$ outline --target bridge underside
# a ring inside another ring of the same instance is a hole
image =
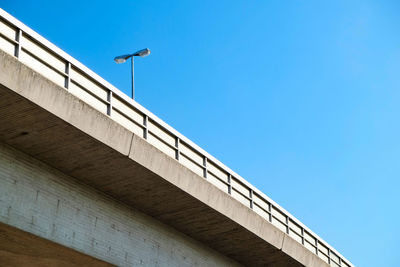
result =
[[[2,223],[0,223],[0,260],[1,266],[27,266],[31,267],[54,266],[65,267],[70,266],[74,267],[83,266],[99,266],[104,267],[113,265],[107,263],[78,252],[34,235]]]
[[[203,243],[225,255],[245,265],[254,266],[327,266],[322,260],[257,214],[214,186],[195,174],[121,126],[75,97],[22,64],[12,57],[0,51],[0,141],[26,153],[91,186],[141,211]],[[23,236],[10,231],[10,235]]]

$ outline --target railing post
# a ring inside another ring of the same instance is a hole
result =
[[[286,221],[287,233],[289,236],[290,232],[290,228],[289,223],[290,219],[289,221],[289,217],[290,216],[286,215]]]
[[[252,189],[250,188],[249,192],[250,194],[250,208],[253,209],[254,202],[253,198],[253,194],[254,194]]]
[[[269,211],[269,222],[273,223],[272,222],[272,205],[270,202],[268,207]]]
[[[232,192],[232,176],[229,172],[228,174],[228,192],[231,196]]]
[[[16,48],[15,46],[15,51],[14,53],[15,57],[19,58],[21,53],[21,46],[22,34],[22,30],[20,29],[18,29],[16,33],[15,39],[17,43]]]
[[[302,245],[305,245],[304,229],[305,228],[301,228],[302,243]]]
[[[145,128],[144,127],[144,132],[143,136],[145,140],[146,139],[147,141],[148,135],[148,116],[146,115],[144,115],[143,124]]]
[[[175,139],[175,143],[176,153],[175,158],[178,162],[179,161],[180,155],[180,148],[179,150],[180,141],[179,137],[176,137]]]
[[[328,248],[328,264],[331,264],[331,254],[330,256],[331,252],[330,254],[330,249],[328,246],[327,250]]]
[[[111,116],[112,110],[113,109],[112,104],[113,93],[111,89],[110,91],[109,89],[107,99],[108,100],[107,115]]]
[[[204,178],[208,179],[207,178],[207,157],[205,156],[203,156],[203,174]]]
[[[71,63],[67,61],[66,64],[65,71],[66,75],[65,80],[65,88],[68,90],[69,89],[71,80],[70,80],[71,64]]]

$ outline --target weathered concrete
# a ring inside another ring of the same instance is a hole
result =
[[[304,247],[289,246],[282,252],[282,245],[291,238],[257,214],[211,184],[161,152],[141,138],[134,135],[105,115],[100,113],[66,91],[39,75],[10,56],[0,52],[0,111],[4,114],[0,118],[0,140],[9,144],[108,194],[138,209],[242,263],[254,266],[260,265],[287,266],[325,266],[324,262]]]
[[[117,201],[25,154],[0,143],[0,221],[49,240],[119,266],[234,266],[238,264],[200,243],[144,214]],[[49,250],[54,248],[53,244],[48,244],[43,247]],[[0,237],[0,247],[8,247],[7,243],[2,243]],[[0,250],[0,264],[4,262]],[[43,255],[37,254],[41,260],[45,260]]]
[[[19,230],[6,224],[0,223],[0,266],[36,267],[52,266],[65,267],[78,267],[82,266],[103,267],[108,267],[115,266],[78,252],[32,234]]]

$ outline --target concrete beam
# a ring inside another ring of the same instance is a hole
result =
[[[108,196],[45,164],[22,152],[0,142],[0,222],[8,224],[38,236],[115,265],[121,266],[238,266],[239,264],[202,244],[151,217]],[[26,242],[30,240],[29,235],[25,238],[13,237],[12,233],[8,235],[17,244],[22,242],[19,247],[23,250],[27,246]],[[37,258],[52,254],[38,253]],[[3,262],[0,256],[0,267]],[[64,259],[62,254],[59,259]],[[27,253],[21,250],[21,254]]]
[[[36,267],[48,266],[71,267],[87,266],[88,267],[108,267],[115,266],[105,262],[78,252],[69,248],[60,245],[37,236],[2,223],[0,223],[0,262],[2,266]]]
[[[213,248],[227,256],[247,265],[256,266],[324,266],[327,264],[303,246],[291,245],[291,238],[250,209],[217,188],[176,161],[161,152],[141,138],[131,133],[106,115],[101,113],[19,62],[14,58],[0,51],[0,108],[4,116],[0,116],[0,140],[39,159],[72,176],[142,211]]]

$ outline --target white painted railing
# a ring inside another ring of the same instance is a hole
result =
[[[104,113],[137,135],[141,136],[164,153],[174,158],[182,164],[204,178],[248,207],[252,209],[271,223],[276,226],[332,266],[353,266],[351,263],[288,212],[241,177],[160,119],[79,62],[0,8],[0,49],[16,57],[23,63],[83,100],[98,110]]]

